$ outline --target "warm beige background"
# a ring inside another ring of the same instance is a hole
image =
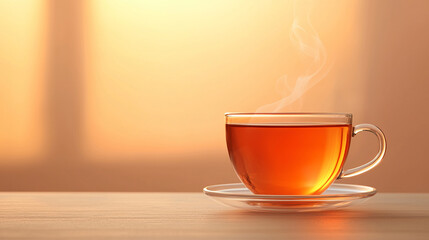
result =
[[[254,111],[259,107],[282,98],[275,81],[285,75],[298,76],[304,72],[308,62],[290,41],[289,31],[293,21],[293,1],[115,1],[111,0],[73,1],[0,0],[0,186],[0,190],[167,191],[200,191],[204,185],[237,181],[228,159],[224,139],[223,113],[229,111]],[[300,101],[284,110],[351,112],[355,114],[355,123],[370,122],[382,128],[388,137],[388,153],[382,165],[369,173],[343,182],[350,182],[371,185],[382,191],[397,192],[429,192],[425,135],[429,132],[424,125],[428,116],[429,66],[427,60],[429,56],[429,1],[331,1],[297,1],[299,11],[312,7],[311,21],[326,49],[330,71],[320,82],[303,95]],[[363,163],[376,153],[375,137],[363,135],[354,139],[347,167]]]

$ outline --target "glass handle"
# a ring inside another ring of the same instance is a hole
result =
[[[358,167],[347,170],[343,170],[338,178],[338,179],[345,178],[353,177],[361,174],[370,170],[379,164],[383,158],[385,154],[387,145],[386,143],[386,139],[384,134],[379,128],[374,125],[370,124],[359,124],[354,127],[352,136],[354,137],[357,134],[363,131],[368,131],[376,135],[379,141],[379,151],[375,157],[374,159],[373,159],[369,162]]]

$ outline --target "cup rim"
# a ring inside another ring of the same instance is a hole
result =
[[[302,115],[307,116],[323,116],[327,117],[332,116],[343,116],[348,118],[352,118],[353,114],[351,113],[328,112],[275,112],[271,113],[265,112],[260,113],[250,112],[226,112],[225,115],[226,117],[243,116],[248,116],[246,115],[253,116],[269,116],[273,115],[282,116],[298,116]]]

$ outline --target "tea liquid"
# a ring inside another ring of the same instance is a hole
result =
[[[337,178],[341,170],[348,152],[351,135],[351,125],[279,125],[267,124],[263,125],[227,124],[226,129],[227,142],[230,158],[240,179],[252,192],[260,194],[280,194],[297,195],[320,194]]]

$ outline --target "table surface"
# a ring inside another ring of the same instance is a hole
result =
[[[249,212],[224,206],[217,203],[200,193],[0,193],[0,239],[247,239],[385,239],[429,239],[429,194],[378,194],[362,204],[334,211],[286,214]]]

